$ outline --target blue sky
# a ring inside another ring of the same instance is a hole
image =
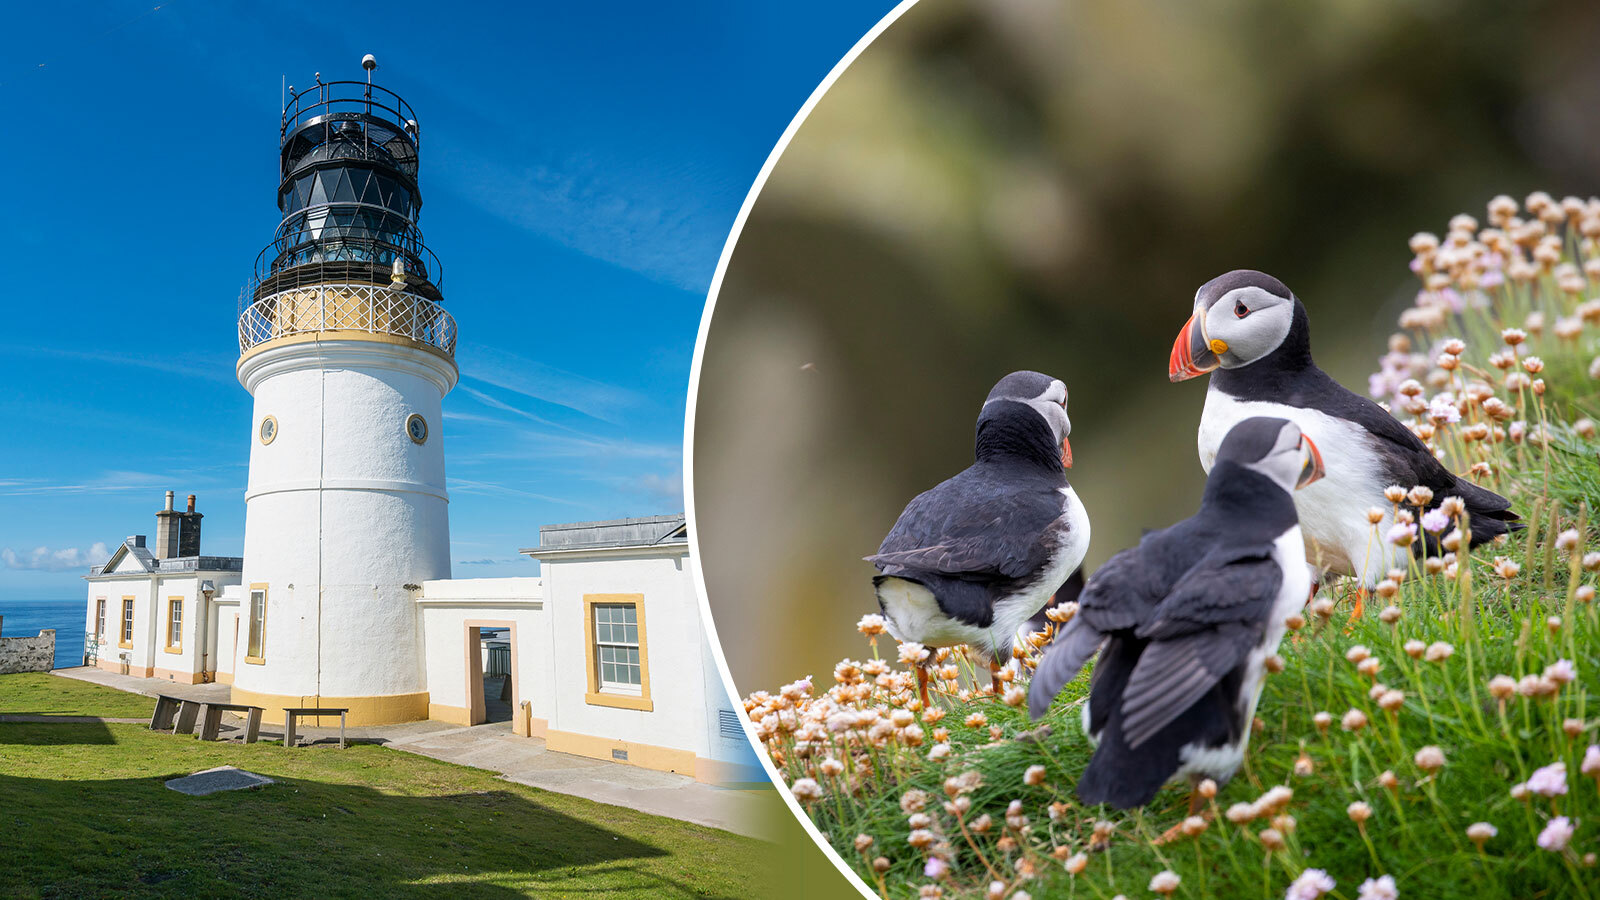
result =
[[[7,290],[0,338],[0,598],[78,597],[95,548],[150,529],[164,490],[199,494],[206,553],[240,552],[250,429],[250,399],[235,379],[237,294],[276,224],[276,147],[282,85],[361,76],[361,54],[378,56],[377,81],[406,97],[422,123],[422,230],[446,269],[446,304],[459,321],[461,383],[444,402],[454,568],[457,577],[527,574],[536,566],[514,552],[536,542],[540,523],[681,511],[681,434],[689,365],[705,292],[740,203],[777,137],[829,68],[892,6],[892,2],[538,3],[486,10],[470,4],[169,2],[107,2],[20,5],[0,33],[0,99],[8,135],[0,144],[0,261]]]

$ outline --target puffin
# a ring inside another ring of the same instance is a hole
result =
[[[888,632],[898,640],[936,648],[964,644],[989,654],[996,691],[1000,664],[1009,660],[1017,628],[1041,610],[1081,563],[1090,543],[1089,517],[1065,475],[1072,462],[1066,385],[1060,380],[1034,371],[1017,371],[1003,377],[988,394],[976,419],[975,462],[957,475],[918,495],[907,505],[875,554],[864,558],[879,570],[872,583]],[[927,704],[927,670],[923,663],[916,666],[920,697]]]
[[[1254,416],[1235,425],[1221,444],[1198,511],[1188,519],[1146,534],[1136,546],[1121,551],[1093,573],[1080,596],[1078,613],[1060,630],[1039,663],[1030,686],[1029,711],[1035,721],[1045,715],[1059,691],[1099,651],[1081,724],[1096,748],[1076,788],[1082,803],[1124,809],[1147,804],[1166,782],[1188,780],[1193,788],[1206,777],[1224,785],[1242,764],[1270,656],[1275,653],[1290,617],[1304,606],[1311,577],[1293,495],[1325,474],[1318,446],[1291,420]],[[1198,808],[1198,795],[1191,795],[1190,814]]]
[[[1470,520],[1469,544],[1480,544],[1508,532],[1519,521],[1506,498],[1453,474],[1409,429],[1372,400],[1344,388],[1315,364],[1311,354],[1308,314],[1303,303],[1277,278],[1255,270],[1235,270],[1208,281],[1196,291],[1193,313],[1176,338],[1169,359],[1169,377],[1174,383],[1212,372],[1198,431],[1198,450],[1203,469],[1212,471],[1225,435],[1240,421],[1257,415],[1290,419],[1340,462],[1333,475],[1295,497],[1315,586],[1329,574],[1352,576],[1359,582],[1354,614],[1358,616],[1365,593],[1411,552],[1383,539],[1394,523],[1394,506],[1383,496],[1387,486],[1426,486],[1433,491],[1432,508],[1453,494],[1464,501]],[[1366,511],[1374,507],[1386,511],[1375,536]],[[1439,552],[1438,541],[1418,540],[1414,552]]]

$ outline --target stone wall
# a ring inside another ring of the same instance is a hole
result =
[[[27,672],[47,672],[53,668],[56,637],[55,629],[44,629],[35,637],[0,637],[0,675]]]

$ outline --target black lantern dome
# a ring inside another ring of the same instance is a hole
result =
[[[277,204],[283,217],[272,243],[259,255],[252,299],[314,283],[342,282],[402,285],[407,291],[440,302],[442,275],[437,258],[425,247],[417,222],[423,200],[418,186],[419,130],[414,112],[398,94],[371,83],[372,56],[362,60],[368,71],[367,81],[322,81],[319,74],[315,87],[291,94],[283,112],[280,134],[280,181]]]

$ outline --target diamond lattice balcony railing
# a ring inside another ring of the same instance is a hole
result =
[[[455,319],[437,303],[404,290],[369,284],[319,284],[282,291],[265,296],[246,307],[239,317],[239,340],[241,353],[275,339],[302,334],[334,331],[359,332],[404,337],[436,348],[453,357],[457,336]]]

